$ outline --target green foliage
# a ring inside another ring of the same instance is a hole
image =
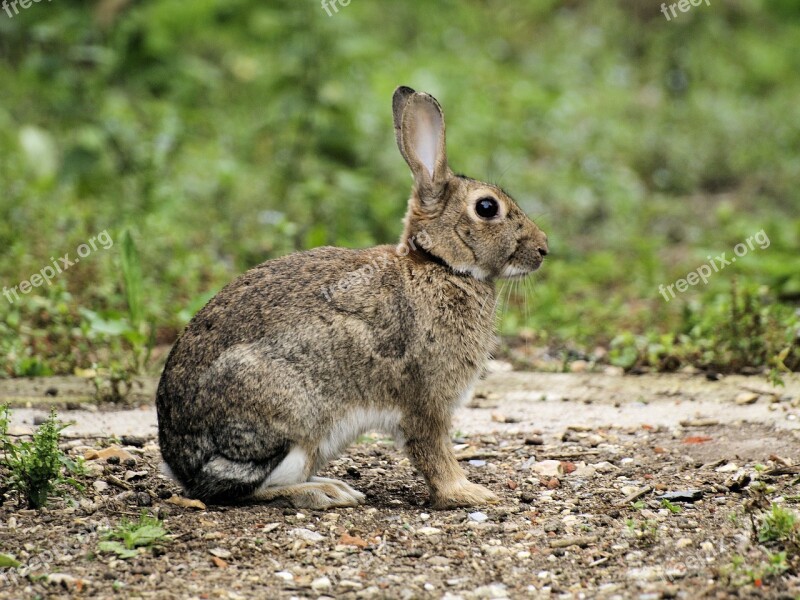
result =
[[[125,559],[137,556],[140,548],[152,547],[166,541],[169,537],[162,521],[149,515],[144,510],[140,516],[139,520],[135,522],[124,520],[115,528],[105,534],[105,540],[98,543],[98,550],[102,552],[109,552],[117,554],[120,558]]]
[[[761,526],[758,531],[758,540],[763,543],[768,542],[787,542],[793,540],[797,543],[800,543],[800,525],[796,514],[790,510],[773,503],[770,512],[766,513],[763,517]]]
[[[75,462],[60,450],[58,446],[61,431],[69,425],[58,422],[55,409],[52,410],[48,418],[35,432],[31,441],[22,441],[14,442],[8,433],[10,414],[7,404],[0,409],[0,439],[5,457],[4,462],[10,472],[8,480],[10,487],[18,492],[27,503],[28,507],[36,509],[44,507],[47,503],[50,495],[61,485],[66,483],[82,490],[81,485],[73,479],[64,475],[64,471],[71,473],[82,473],[82,465]]]
[[[0,553],[0,568],[18,568],[22,564],[11,556],[6,554]]]
[[[661,505],[672,513],[675,514],[682,512],[682,507],[671,502],[668,499],[664,498],[661,503]]]
[[[282,0],[103,2],[38,4],[13,19],[0,18],[0,79],[4,82],[0,119],[0,281],[11,288],[101,231],[120,232],[120,241],[11,302],[0,295],[0,375],[31,376],[93,368],[136,373],[146,367],[152,343],[170,343],[200,305],[238,273],[266,259],[325,243],[353,247],[396,242],[409,190],[408,172],[394,145],[390,110],[391,91],[403,83],[434,93],[447,110],[450,163],[459,171],[502,184],[550,235],[551,255],[527,286],[512,290],[500,329],[512,335],[526,328],[534,341],[564,352],[613,343],[610,359],[627,368],[673,369],[688,364],[724,370],[771,369],[774,377],[797,368],[800,230],[797,148],[800,143],[800,56],[794,50],[800,30],[800,11],[789,1],[721,3],[667,23],[657,6],[630,0],[516,3],[354,2],[329,18],[319,4]],[[657,287],[674,281],[763,228],[772,242],[667,303]],[[734,276],[743,292],[729,293]]]
[[[776,302],[764,288],[739,288],[734,281],[730,293],[718,295],[706,303],[690,303],[684,306],[680,331],[675,334],[650,333],[639,335],[629,332],[617,336],[611,341],[609,358],[612,363],[627,369],[645,367],[669,371],[688,365],[724,372],[760,367],[774,369],[773,378],[779,378],[779,373],[800,369],[800,317],[789,307]]]

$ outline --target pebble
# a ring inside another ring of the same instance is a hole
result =
[[[95,480],[93,483],[93,488],[94,488],[96,492],[101,493],[108,489],[109,485],[108,483],[102,480]]]
[[[620,469],[608,461],[603,461],[598,463],[591,465],[597,472],[601,473],[605,473],[605,474],[614,472]]]
[[[232,554],[229,550],[222,548],[214,548],[210,550],[209,549],[209,553],[219,558],[223,559],[227,559],[231,558]]]
[[[484,460],[472,459],[474,460],[469,460],[469,465],[475,467],[482,467],[486,465],[486,461]]]
[[[676,547],[680,549],[692,546],[694,541],[690,538],[685,537],[679,539],[676,544]]]
[[[363,584],[350,580],[344,579],[339,581],[338,587],[348,589],[359,589],[363,587]]]
[[[508,593],[505,585],[501,583],[491,583],[491,584],[479,587],[474,590],[473,594],[475,598],[490,600],[498,600],[508,598]]]
[[[716,472],[721,473],[731,473],[739,470],[739,466],[732,462],[726,464],[719,467],[715,469]]]
[[[418,528],[417,533],[422,535],[429,536],[437,535],[442,533],[442,530],[434,527],[423,527],[419,529]]]
[[[531,470],[544,477],[556,477],[563,474],[563,472],[560,461],[554,460],[546,460],[534,463],[531,467]]]
[[[310,543],[315,543],[325,540],[324,536],[314,531],[304,528],[296,528],[292,529],[288,532],[290,536],[298,538]]]
[[[330,590],[332,586],[330,579],[326,576],[325,576],[314,579],[311,583],[311,587],[313,590],[318,592]]]
[[[290,582],[294,580],[294,575],[291,573],[287,571],[280,571],[275,573],[275,576],[282,580],[286,582]]]
[[[476,522],[481,523],[487,521],[489,517],[485,513],[481,512],[473,512],[468,515],[470,520]]]
[[[748,405],[756,403],[760,395],[750,392],[742,392],[736,396],[735,401],[736,405]]]

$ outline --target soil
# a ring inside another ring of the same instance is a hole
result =
[[[23,566],[0,570],[0,598],[444,598],[707,598],[752,597],[795,598],[800,594],[796,548],[787,540],[759,543],[755,535],[771,502],[793,509],[798,500],[800,381],[794,378],[776,391],[761,379],[733,378],[711,382],[697,375],[630,377],[586,373],[553,375],[510,373],[497,364],[495,373],[483,382],[472,401],[458,413],[453,445],[470,479],[489,487],[502,497],[498,505],[443,511],[430,510],[426,485],[391,441],[378,436],[362,439],[322,474],[342,479],[368,496],[366,506],[320,512],[265,505],[186,507],[169,502],[182,491],[160,473],[151,405],[129,410],[68,411],[61,416],[78,422],[64,432],[66,452],[93,457],[93,448],[123,447],[130,459],[87,459],[88,474],[79,478],[87,491],[54,498],[47,510],[21,508],[13,492],[6,493],[0,508],[0,552],[13,555]],[[135,557],[123,559],[97,548],[108,529],[125,519],[136,520],[143,510],[162,519],[170,538],[140,549]],[[33,409],[14,411],[14,432],[23,433],[45,412]],[[787,552],[787,560],[778,568],[781,551]]]

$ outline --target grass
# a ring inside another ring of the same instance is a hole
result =
[[[796,267],[800,244],[800,168],[794,150],[800,143],[800,55],[793,50],[800,31],[800,7],[786,0],[721,3],[667,23],[657,6],[631,0],[460,4],[451,2],[355,3],[329,18],[316,2],[238,0],[191,3],[160,0],[146,3],[53,3],[0,22],[0,71],[5,93],[0,111],[0,243],[0,285],[6,292],[28,281],[27,292],[0,296],[0,376],[33,376],[93,370],[116,376],[161,368],[148,354],[153,346],[171,344],[193,313],[231,278],[265,259],[324,244],[358,247],[397,241],[409,186],[407,170],[395,147],[389,107],[392,89],[402,82],[433,93],[446,108],[450,161],[457,170],[502,184],[550,236],[551,253],[543,269],[527,285],[505,284],[501,332],[549,347],[561,365],[605,347],[606,360],[630,370],[675,370],[687,365],[718,371],[770,372],[776,382],[787,371],[800,369],[800,276]],[[667,302],[659,291],[762,231],[769,241]],[[35,288],[35,274],[105,232],[113,241]]]
[[[140,549],[153,548],[167,541],[169,537],[162,521],[149,515],[144,510],[137,521],[123,520],[120,524],[105,534],[106,539],[98,543],[98,551],[112,553],[123,559],[132,558],[140,554]]]
[[[56,412],[53,408],[48,418],[37,430],[30,441],[22,440],[14,441],[8,432],[9,420],[9,408],[4,406],[0,408],[0,444],[4,454],[3,462],[9,473],[5,485],[10,489],[16,491],[29,508],[38,509],[46,506],[51,495],[60,491],[65,484],[82,491],[82,486],[70,474],[82,474],[82,463],[74,461],[59,449],[60,432],[67,426],[58,421]]]
[[[772,504],[770,511],[763,516],[762,524],[758,531],[758,539],[760,543],[775,542],[788,542],[793,541],[796,543],[800,542],[800,523],[796,514],[791,510],[776,504]]]

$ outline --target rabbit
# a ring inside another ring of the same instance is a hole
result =
[[[395,90],[392,105],[396,141],[414,179],[400,244],[360,249],[321,247],[261,263],[227,285],[195,315],[169,354],[157,391],[159,442],[166,467],[190,496],[212,503],[267,502],[319,510],[363,504],[366,496],[342,481],[315,475],[360,435],[373,430],[390,434],[426,481],[433,509],[481,505],[499,501],[491,489],[469,482],[453,453],[449,432],[454,411],[468,399],[494,348],[497,279],[522,277],[538,269],[548,252],[547,237],[500,187],[455,174],[447,164],[443,110],[433,96],[403,86]]]

